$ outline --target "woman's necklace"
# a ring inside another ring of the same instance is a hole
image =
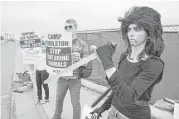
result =
[[[137,58],[131,58],[130,54],[129,53],[128,58],[129,60],[133,60]]]
[[[133,62],[131,63],[135,63],[138,62],[137,57],[135,58],[131,58],[129,54],[127,57],[128,61]]]

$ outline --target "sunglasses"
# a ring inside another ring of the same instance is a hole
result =
[[[64,29],[67,30],[68,29],[72,29],[73,26],[71,25],[67,26],[65,26]]]

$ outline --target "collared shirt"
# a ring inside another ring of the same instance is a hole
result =
[[[88,56],[88,46],[87,42],[84,41],[78,38],[74,39],[73,38],[72,45],[72,61],[73,65],[74,63],[79,61],[80,59],[85,57]],[[79,78],[79,68],[78,68],[74,70],[73,71],[73,76],[63,77],[66,78],[71,79],[75,79]]]

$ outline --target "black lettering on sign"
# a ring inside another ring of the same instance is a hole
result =
[[[62,54],[67,54],[72,52],[72,48],[70,47],[65,47],[61,48],[55,47],[48,47],[47,45],[46,49],[46,53],[49,54],[59,55]]]
[[[67,62],[63,62],[53,61],[48,60],[47,62],[47,66],[48,65],[52,67],[56,67],[65,68],[67,67]]]
[[[31,35],[35,35],[35,34],[34,30],[33,32],[26,32],[20,34],[23,36]]]
[[[48,34],[48,39],[60,39],[61,38],[61,34]]]
[[[35,40],[25,40],[24,43],[26,44],[30,44],[35,43]]]
[[[70,56],[68,55],[53,55],[47,54],[47,60],[60,61],[69,61],[70,60]]]
[[[32,35],[30,36],[26,36],[26,39],[30,39],[28,40],[38,38],[38,36],[36,35]]]
[[[59,70],[55,70],[53,69],[54,74],[55,73],[59,73],[61,71]]]
[[[60,54],[61,53],[61,49],[58,49],[50,48],[50,52],[48,53],[53,54]]]
[[[68,41],[46,41],[47,45],[50,47],[70,47],[70,42]]]

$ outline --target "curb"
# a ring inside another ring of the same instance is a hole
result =
[[[3,95],[1,95],[1,100],[0,98],[1,104],[1,115],[2,113],[1,118],[4,119],[11,119],[11,112],[12,114],[11,110],[12,112],[11,107],[11,103],[12,95],[10,94],[5,95],[7,94]]]
[[[15,116],[16,111],[15,106],[15,100],[13,92],[12,91],[11,98],[11,119],[15,119],[16,117],[15,118],[16,114]],[[14,78],[15,74],[13,72],[12,78],[12,82],[15,80],[15,76]]]

